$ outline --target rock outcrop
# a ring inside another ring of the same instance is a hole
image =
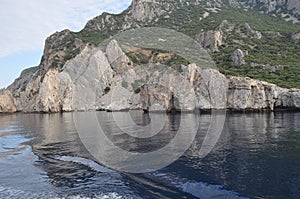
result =
[[[11,91],[5,90],[0,90],[0,113],[9,113],[16,112],[17,110],[16,102],[14,98],[13,98],[11,93],[9,92]]]
[[[300,13],[300,2],[297,0],[288,0],[287,3],[287,9],[297,16],[298,15],[299,17]]]
[[[228,33],[233,31],[235,27],[234,24],[231,23],[227,20],[223,20],[218,29],[219,29],[221,33]]]
[[[131,5],[132,9],[130,11],[131,16],[138,21],[151,21],[155,18],[165,13],[171,9],[171,4],[166,3],[165,6],[161,6],[162,2],[161,1],[151,0],[134,0]]]
[[[113,40],[107,45],[106,49],[106,53],[108,60],[112,67],[116,72],[120,74],[125,72],[129,69],[133,67],[134,64],[133,63],[122,50],[117,41]]]
[[[57,68],[61,69],[64,65],[66,61],[75,57],[78,53],[82,51],[85,45],[85,43],[75,36],[77,35],[69,30],[62,30],[64,31],[54,33],[54,34],[47,38],[45,43],[44,52],[41,62],[40,67],[39,65],[41,75],[44,75],[49,69],[53,68]]]
[[[232,77],[229,79],[228,96],[228,101],[227,108],[234,110],[265,110],[288,109],[300,109],[300,89],[285,89],[269,83],[244,77]]]
[[[248,23],[245,23],[244,28],[246,35],[248,35],[248,36],[253,38],[260,39],[262,38],[262,36],[261,32],[253,30]]]
[[[277,71],[284,70],[285,66],[281,65],[277,65],[265,64],[261,64],[253,63],[254,62],[250,63],[250,66],[255,68],[269,71],[271,73],[275,73]]]
[[[219,31],[206,31],[208,32],[203,32],[199,34],[196,36],[196,40],[199,42],[202,47],[212,52],[218,51],[218,47],[222,45],[222,41],[223,37],[221,32]]]
[[[276,102],[276,107],[284,109],[292,109],[299,108],[300,106],[300,90],[295,89],[291,89],[291,90],[286,91],[279,94],[279,98],[278,99]]]
[[[11,91],[11,92],[15,92],[16,94],[20,92],[25,91],[27,85],[31,80],[35,78],[36,74],[38,71],[38,67],[30,67],[32,68],[25,69],[20,75],[17,79],[15,79],[14,83],[10,85],[7,89]]]
[[[279,97],[279,93],[286,91],[276,86],[276,85],[261,81],[255,80],[249,78],[237,77],[232,77],[229,79],[228,100],[228,104],[227,108],[234,110],[248,110],[246,109],[255,110],[267,109],[274,110],[276,102]]]
[[[281,33],[273,31],[265,31],[264,34],[269,37],[275,38],[278,37],[282,37]]]
[[[294,40],[300,40],[300,32],[299,32],[292,34],[291,38]]]
[[[238,49],[234,51],[231,56],[231,61],[232,59],[233,65],[234,65],[238,67],[240,67],[246,63],[244,57],[245,59],[245,56],[242,50],[240,49]]]
[[[300,10],[300,2],[297,0],[251,0],[243,1],[235,0],[231,0],[229,1],[233,8],[234,7],[240,7],[248,9],[250,8],[253,9],[257,9],[264,13],[271,13],[280,16],[284,15],[284,16],[288,15],[294,18],[298,18],[299,20]]]

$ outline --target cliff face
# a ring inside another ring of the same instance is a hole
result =
[[[216,71],[209,69],[202,69],[195,65],[186,66],[182,73],[173,73],[172,71],[164,70],[166,66],[161,66],[163,70],[159,70],[157,65],[149,66],[149,68],[137,68],[133,69],[133,64],[119,46],[117,41],[113,40],[108,45],[105,52],[98,48],[92,47],[87,45],[81,53],[73,59],[66,63],[61,73],[58,69],[50,69],[43,78],[43,81],[35,84],[36,80],[23,92],[21,92],[21,99],[17,100],[19,103],[19,111],[30,112],[52,112],[82,110],[95,110],[99,109],[112,110],[139,109],[144,109],[156,111],[169,110],[173,109],[192,110],[196,108],[206,109],[226,107],[226,87],[227,81],[224,75]],[[26,93],[27,89],[36,90],[37,94],[31,98]],[[146,85],[142,84],[140,85],[136,82],[153,82]],[[153,79],[144,79],[149,76]],[[117,61],[112,63],[112,59]]]
[[[17,111],[16,101],[15,100],[12,96],[12,95],[9,91],[5,90],[0,90],[0,113],[15,112]]]
[[[118,15],[105,13],[89,21],[83,30],[78,33],[74,33],[68,30],[56,33],[47,38],[43,55],[40,65],[23,71],[21,75],[11,86],[0,92],[0,112],[53,112],[83,110],[112,110],[141,109],[157,111],[176,109],[188,111],[196,109],[220,109],[227,108],[236,110],[257,109],[300,108],[300,90],[294,89],[284,89],[273,84],[244,77],[226,77],[216,70],[202,68],[194,64],[176,64],[176,73],[172,73],[165,68],[157,69],[157,63],[150,63],[147,68],[136,67],[135,61],[125,53],[117,41],[113,40],[103,47],[95,47],[103,40],[121,31],[144,26],[165,26],[164,22],[168,22],[167,27],[194,33],[195,40],[212,55],[219,56],[233,46],[240,45],[242,50],[238,48],[231,50],[230,54],[237,52],[244,53],[242,63],[237,64],[240,69],[249,63],[253,66],[266,66],[266,64],[255,63],[249,62],[248,50],[259,49],[258,43],[263,43],[272,36],[277,41],[284,36],[278,32],[270,31],[263,33],[252,29],[248,23],[234,24],[226,20],[220,22],[216,28],[205,31],[196,25],[204,20],[203,25],[219,20],[209,18],[231,7],[243,9],[256,9],[279,16],[288,15],[299,20],[299,3],[295,0],[252,0],[246,1],[230,0],[227,5],[227,1],[215,0],[206,1],[198,0],[183,0],[179,1],[169,0],[134,0],[128,9]],[[151,58],[158,60],[167,60],[174,55],[164,53],[155,55],[147,52]],[[297,46],[299,31],[285,36],[292,39]],[[243,40],[237,40],[238,36],[250,42],[246,45]],[[174,23],[172,17],[181,21]],[[142,86],[141,82],[151,82]],[[226,59],[230,59],[229,55]]]
[[[290,20],[294,21],[295,22],[299,21],[300,11],[300,2],[297,0],[248,0],[244,1],[240,0],[229,0],[229,4],[234,7],[239,7],[255,9],[262,11],[260,12],[268,13],[277,14],[275,15],[286,17]]]
[[[182,66],[181,72],[175,72],[157,64],[150,65],[146,68],[138,67],[133,67],[134,63],[125,54],[117,41],[113,40],[107,45],[106,50],[88,45],[73,59],[67,62],[62,69],[49,69],[41,81],[41,76],[29,81],[25,90],[17,92],[20,95],[13,97],[10,91],[2,91],[0,97],[1,101],[0,108],[0,112],[14,112],[18,110],[25,112],[53,112],[83,110],[111,110],[116,111],[132,109],[142,109],[152,111],[169,111],[173,109],[185,111],[192,111],[196,109],[222,109],[227,108],[235,110],[259,109],[268,109],[273,110],[277,108],[300,108],[300,90],[293,90],[283,89],[272,84],[248,78],[236,77],[227,78],[216,70],[212,69],[204,69],[194,64]],[[33,91],[36,95],[30,95]]]

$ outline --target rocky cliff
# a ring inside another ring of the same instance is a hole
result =
[[[173,109],[185,111],[192,111],[196,109],[210,109],[257,110],[266,109],[273,110],[277,108],[300,108],[300,90],[295,90],[284,89],[269,83],[242,77],[233,77],[227,78],[215,69],[204,69],[194,64],[182,65],[181,72],[174,72],[174,69],[169,69],[157,63],[148,64],[147,68],[135,66],[116,41],[112,40],[108,44],[105,50],[97,47],[86,45],[79,55],[67,62],[62,69],[49,69],[43,78],[39,76],[29,81],[26,88],[16,91],[13,96],[9,90],[2,91],[0,97],[1,101],[0,112],[13,112],[17,111],[30,112],[48,112],[98,110],[107,110],[116,111],[132,109],[141,109],[151,111],[169,111]],[[21,74],[26,78],[30,70]]]
[[[17,111],[17,107],[16,102],[11,93],[7,90],[0,90],[0,113],[8,113],[15,112]]]
[[[297,0],[244,0],[246,1],[238,0],[229,0],[229,4],[234,7],[244,8],[249,9],[256,9],[262,11],[260,12],[268,13],[276,15],[283,17],[288,21],[299,22],[300,10],[300,2]]]
[[[252,109],[256,110],[267,109],[271,110],[282,109],[300,109],[300,89],[285,89],[270,83],[249,78],[233,76],[232,71],[243,71],[260,70],[263,75],[267,70],[273,77],[269,79],[274,81],[274,75],[287,72],[294,74],[295,65],[300,63],[294,53],[299,47],[297,25],[289,25],[291,31],[285,32],[279,32],[272,29],[266,31],[254,29],[250,23],[233,20],[227,11],[239,13],[241,9],[257,9],[262,12],[269,13],[279,16],[287,15],[299,20],[299,5],[292,0],[266,1],[259,0],[243,1],[233,0],[229,1],[213,0],[208,1],[194,0],[175,1],[171,0],[134,0],[128,9],[118,15],[105,13],[89,21],[83,30],[77,33],[66,30],[54,34],[47,38],[43,55],[40,65],[23,71],[11,86],[0,92],[0,112],[54,112],[84,110],[115,110],[142,109],[152,111],[162,111],[176,109],[186,111],[191,111],[197,109],[220,109],[245,110]],[[117,40],[111,40],[104,46],[97,46],[105,39],[119,32],[143,26],[154,26],[171,28],[184,33],[194,38],[201,46],[207,50],[227,76],[214,69],[208,69],[193,63],[187,63],[169,52],[155,52],[151,49],[140,49],[131,56]],[[271,52],[262,59],[254,59],[257,53],[261,55],[260,49],[270,46],[274,51],[274,44],[273,40],[279,43],[286,51]],[[291,59],[288,65],[274,64],[273,60],[282,59],[284,56],[285,60]],[[141,61],[147,63],[147,67],[138,67]],[[273,56],[270,63],[266,63],[268,56]],[[280,21],[280,27],[286,27],[284,23]],[[225,21],[223,15],[231,19]],[[172,65],[171,68],[165,67],[166,64]],[[289,48],[290,43],[295,48]]]

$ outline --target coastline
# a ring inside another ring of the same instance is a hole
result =
[[[283,113],[294,112],[300,112],[300,108],[277,108],[273,110],[269,109],[232,109],[229,108],[225,109],[204,109],[185,111],[178,110],[164,111],[160,110],[156,111],[148,111],[141,109],[134,109],[114,110],[80,110],[71,111],[53,112],[44,112],[40,111],[32,112],[25,112],[21,111],[11,112],[0,112],[0,116],[3,115],[25,114],[59,114],[69,113],[84,112],[101,112],[114,113],[118,113],[134,111],[141,111],[145,114],[165,114],[169,115],[184,114],[193,114],[191,113],[198,114],[196,113],[205,114],[211,114],[212,112],[217,113],[224,113],[225,110],[226,113],[233,114],[237,114],[244,113],[242,114],[261,113],[278,113],[285,112]]]

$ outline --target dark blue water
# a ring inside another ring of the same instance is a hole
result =
[[[223,130],[213,145],[212,150],[208,155],[204,156],[199,155],[199,151],[204,142],[205,133],[213,121],[211,115],[200,115],[199,122],[200,126],[196,138],[188,151],[176,161],[167,167],[153,172],[141,174],[132,174],[124,172],[119,172],[101,165],[86,149],[77,132],[74,121],[74,113],[66,113],[62,114],[24,114],[0,115],[0,198],[204,198],[295,198],[299,198],[300,194],[300,113],[264,113],[242,114],[227,114]],[[146,153],[162,147],[174,138],[181,122],[190,121],[192,114],[170,115],[162,133],[148,140],[142,139],[129,139],[118,131],[113,120],[112,113],[99,112],[97,117],[104,119],[109,136],[118,146],[128,150]],[[135,112],[132,116],[135,122],[142,126],[155,121],[156,114],[152,114],[150,119],[140,112]],[[121,118],[128,119],[125,113],[119,113]],[[187,127],[185,134],[189,136],[190,131]],[[135,129],[128,124],[127,129]]]

